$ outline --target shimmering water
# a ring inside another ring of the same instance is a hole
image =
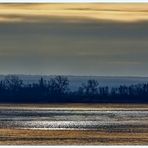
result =
[[[12,128],[43,129],[73,129],[82,130],[93,129],[91,130],[110,128],[114,128],[118,127],[118,128],[133,126],[148,126],[148,110],[98,110],[82,109],[84,110],[63,109],[47,109],[49,108],[43,109],[38,108],[34,109],[10,109],[4,108],[6,109],[0,109],[0,128]]]

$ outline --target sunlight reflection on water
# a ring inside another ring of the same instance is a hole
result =
[[[148,122],[148,112],[146,109],[145,111],[135,110],[136,111],[130,110],[126,111],[106,110],[100,111],[102,110],[66,110],[62,109],[58,110],[50,110],[52,109],[47,110],[43,110],[38,109],[34,110],[8,109],[1,109],[0,112],[0,128],[12,128],[43,129],[82,129],[87,130],[85,129],[90,129],[94,130],[108,127],[117,126],[133,126],[144,125],[146,126]]]

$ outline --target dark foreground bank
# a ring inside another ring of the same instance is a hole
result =
[[[68,130],[60,130],[62,131],[56,130],[46,130],[48,131],[42,130],[38,130],[10,129],[0,129],[0,145],[147,145],[148,143],[148,131],[146,131],[141,127],[140,129],[133,131],[132,130],[127,132],[112,132],[108,131],[104,132],[96,131],[84,131],[72,130],[74,131]]]

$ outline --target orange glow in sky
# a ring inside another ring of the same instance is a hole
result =
[[[92,20],[96,21],[105,20],[125,22],[145,21],[148,20],[148,4],[99,4],[95,3],[97,4],[0,4],[0,21],[3,22],[16,22],[25,21],[29,22],[34,21],[46,21],[59,17],[66,21],[81,21],[88,20],[86,21]]]

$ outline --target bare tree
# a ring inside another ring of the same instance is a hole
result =
[[[67,77],[63,76],[55,76],[57,77],[53,78],[49,81],[49,85],[50,93],[56,95],[61,95],[65,94],[68,90],[69,81]]]
[[[98,85],[99,85],[97,81],[95,80],[88,80],[86,84],[83,83],[81,87],[79,87],[79,93],[80,93],[84,94],[88,96],[93,96],[97,94],[98,94]]]
[[[16,91],[20,88],[22,87],[23,83],[23,81],[19,79],[19,77],[15,75],[7,75],[9,76],[5,76],[4,82],[6,89],[13,90],[11,91]]]

